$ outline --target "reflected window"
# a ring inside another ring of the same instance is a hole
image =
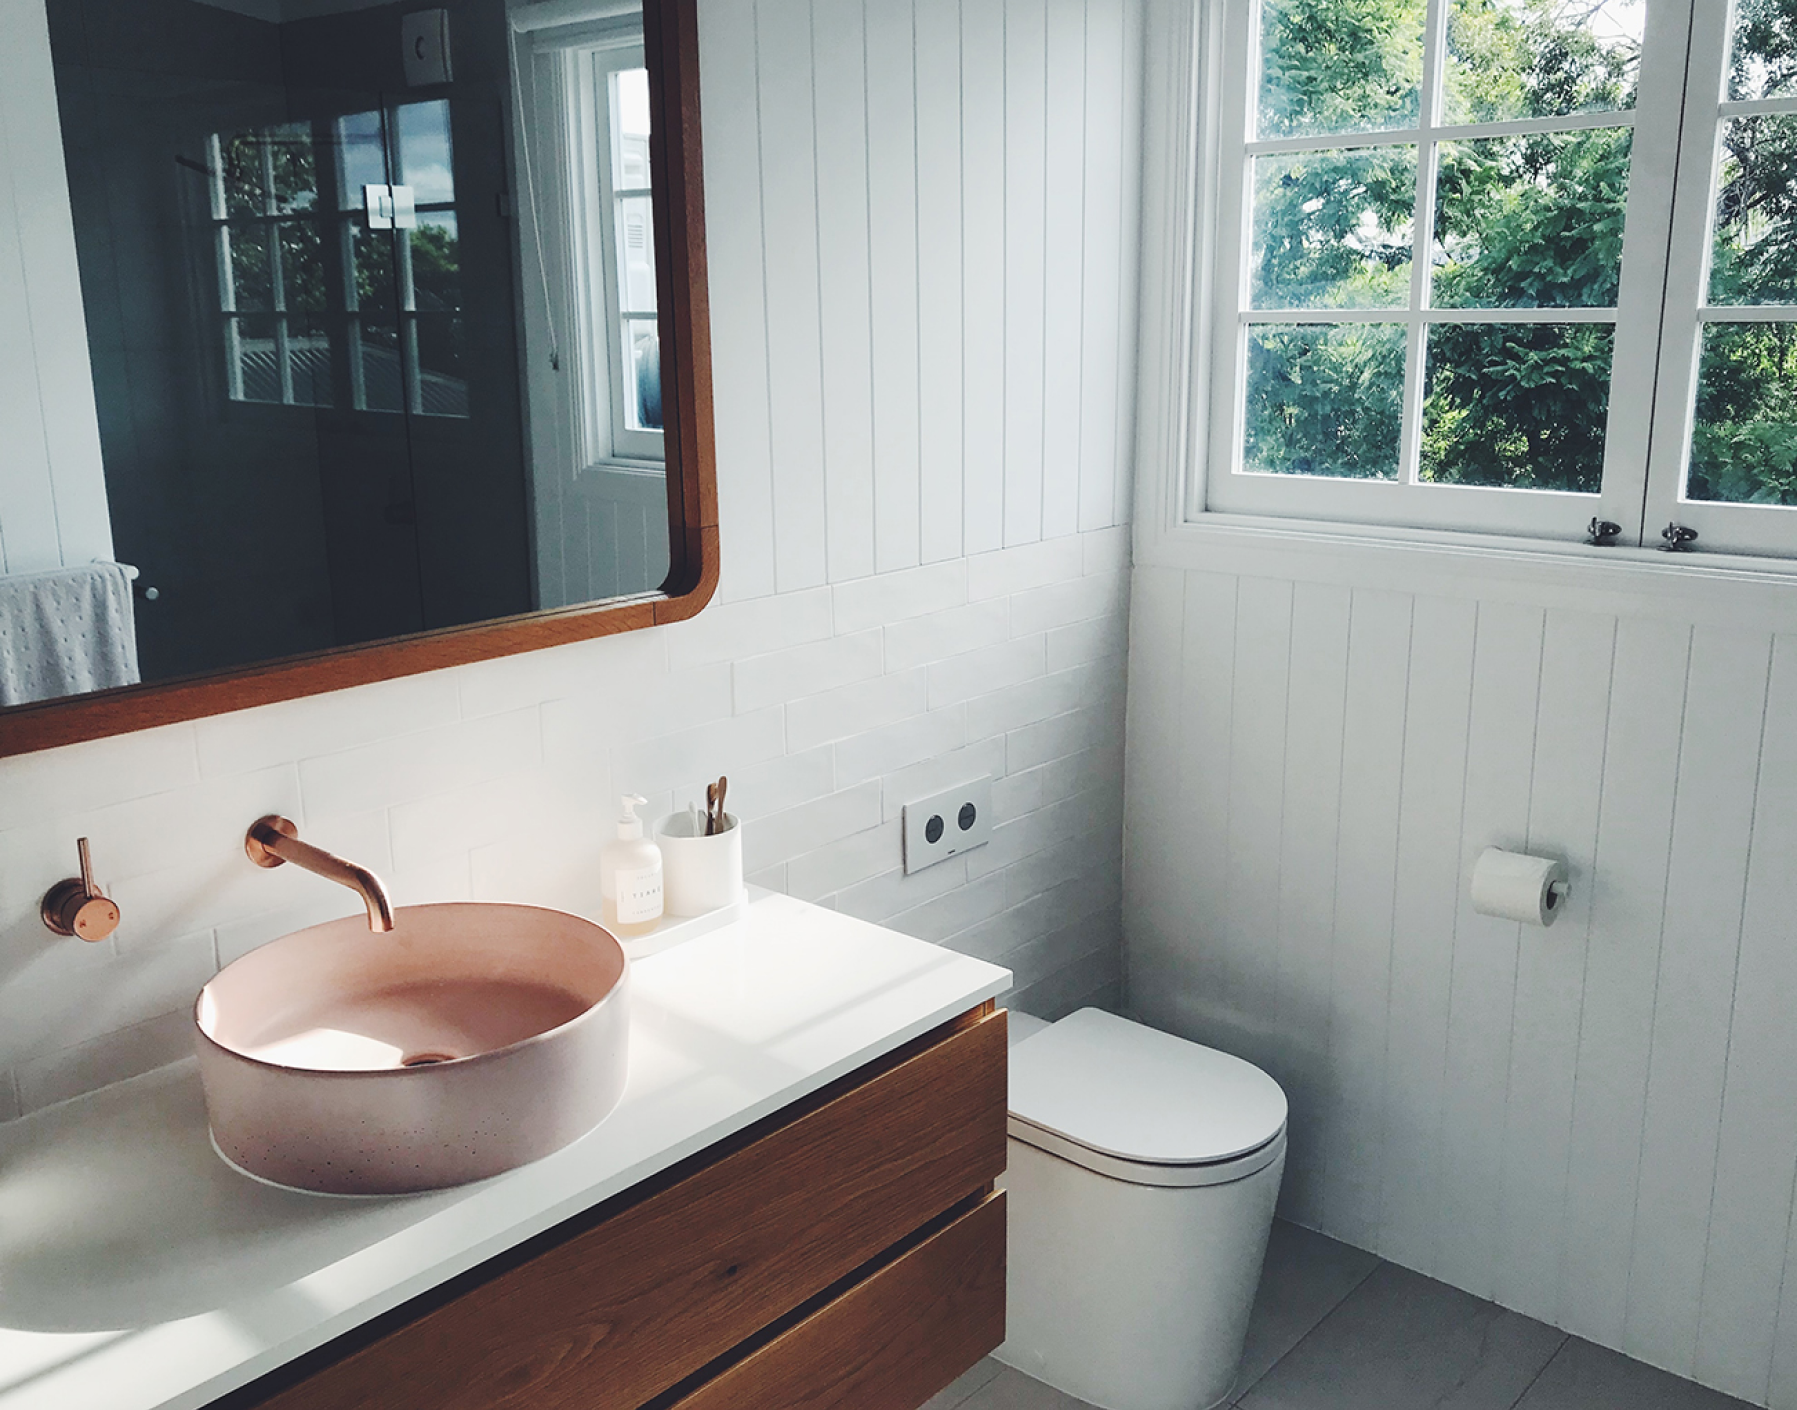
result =
[[[310,124],[290,124],[209,138],[208,162],[228,395],[232,400],[318,407],[333,405],[333,349],[328,330],[329,301],[320,226],[318,158]]]
[[[523,227],[528,265],[533,258],[541,282],[526,295],[526,323],[538,391],[567,428],[566,451],[574,475],[607,467],[659,471],[664,458],[661,356],[650,153],[651,103],[640,26],[593,22],[533,34],[534,59],[522,128],[533,135],[522,153],[527,185]]]
[[[449,103],[439,99],[338,116],[321,124],[297,123],[210,138],[212,198],[229,397],[233,400],[331,408],[341,395],[352,410],[464,418],[470,415],[460,251]],[[400,216],[370,220],[370,191],[399,193]]]
[[[575,304],[581,316],[582,409],[588,461],[659,461],[663,458],[660,350],[649,155],[650,117],[648,78],[639,44],[573,50],[568,57],[574,219],[567,243],[580,294]]]

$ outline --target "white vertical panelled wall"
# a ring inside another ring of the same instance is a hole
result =
[[[112,558],[112,545],[74,244],[70,235],[69,199],[59,134],[43,0],[0,0],[0,117],[0,574],[30,572]]]
[[[1138,1],[699,0],[723,559],[721,598],[694,621],[0,762],[0,1121],[185,1054],[191,996],[215,967],[287,928],[355,908],[349,894],[306,875],[262,872],[242,860],[242,828],[269,810],[293,815],[309,837],[387,873],[401,902],[481,896],[597,910],[597,854],[626,787],[668,809],[728,772],[753,880],[1009,965],[1017,975],[1016,1005],[1047,1014],[1118,998],[1130,436],[1120,409],[1129,403],[1140,33]],[[899,870],[902,803],[992,773],[998,826],[991,846],[908,878]],[[51,938],[35,915],[39,895],[69,871],[82,834],[125,920],[102,945]],[[54,359],[79,303],[64,287],[43,356],[0,379],[0,444],[24,442],[40,413],[8,401],[16,376],[90,398],[84,355],[72,371]],[[0,146],[0,193],[39,189],[57,148],[46,136],[39,151]],[[1015,123],[1028,130],[1030,204],[1007,205]],[[0,302],[0,360],[40,337]],[[1032,282],[1006,281],[1005,241],[1037,249]],[[22,248],[0,219],[0,301]],[[0,67],[0,108],[12,115],[19,91]],[[1035,47],[1012,52],[1005,35],[1027,32]]]
[[[1651,568],[1583,569],[1582,587],[1556,568],[1484,577],[1470,554],[1456,567],[1417,568],[1415,551],[1351,544],[1328,550],[1269,535],[1135,573],[1131,652],[1125,912],[1127,1000],[1146,1019],[1253,1059],[1284,1084],[1293,1107],[1284,1206],[1291,1217],[1453,1284],[1756,1403],[1797,1407],[1797,1242],[1790,1240],[1797,1126],[1797,589],[1707,582],[1687,596]],[[1568,858],[1574,875],[1570,909],[1550,930],[1481,917],[1467,901],[1471,862],[1487,844]]]
[[[704,7],[700,54],[708,114],[728,109],[733,121],[706,123],[706,158],[713,310],[722,520],[732,540],[725,593],[743,598],[906,568],[1124,522],[1128,516],[1132,430],[1142,21],[1138,0],[813,0],[718,0]]]

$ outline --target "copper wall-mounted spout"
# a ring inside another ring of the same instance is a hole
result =
[[[298,827],[286,817],[268,814],[250,825],[245,838],[245,853],[259,866],[271,868],[288,862],[356,891],[366,906],[370,931],[380,933],[394,929],[393,908],[384,884],[372,871],[298,839]]]

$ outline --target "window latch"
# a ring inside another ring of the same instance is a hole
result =
[[[364,188],[364,206],[368,229],[375,230],[415,228],[417,224],[416,203],[413,188],[405,185],[366,184]]]
[[[1587,545],[1607,547],[1614,546],[1622,532],[1622,526],[1616,522],[1593,517],[1588,527]]]
[[[1675,521],[1668,524],[1660,535],[1663,540],[1662,551],[1675,552],[1690,551],[1691,546],[1699,537],[1697,530],[1679,524]]]

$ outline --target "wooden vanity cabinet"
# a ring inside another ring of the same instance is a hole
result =
[[[214,1410],[773,1410],[788,1406],[913,1410],[1004,1338],[1005,1198],[992,1187],[1005,1166],[1006,1022],[990,1002],[687,1161],[215,1403]]]

